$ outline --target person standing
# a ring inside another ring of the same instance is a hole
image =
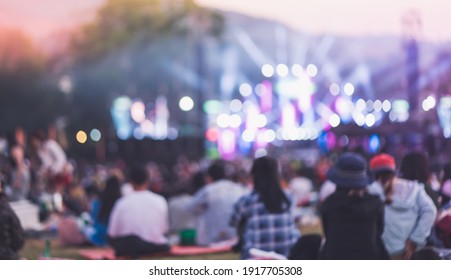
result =
[[[327,174],[328,179],[336,185],[336,191],[325,200],[320,209],[325,237],[325,243],[320,257],[324,259],[349,260],[367,260],[388,259],[388,255],[384,247],[381,239],[384,227],[384,207],[382,201],[376,196],[369,194],[367,188],[369,181],[367,173],[367,163],[363,157],[354,153],[344,153],[338,159],[334,167],[329,170]]]
[[[372,158],[370,162],[370,170],[374,175],[375,181],[369,186],[369,192],[378,195],[385,204],[384,231],[382,238],[387,251],[391,258],[396,259],[410,259],[414,252],[424,246],[430,233],[435,221],[437,211],[433,202],[426,192],[423,185],[416,182],[395,177],[396,171],[395,159],[391,156],[387,154],[381,154]]]
[[[108,227],[107,231],[110,245],[114,248],[116,256],[129,256],[134,257],[161,252],[169,251],[168,241],[165,235],[168,230],[168,206],[166,201],[163,197],[148,190],[149,175],[144,167],[134,167],[130,173],[130,181],[133,187],[133,192],[121,198],[115,203],[109,219]]]

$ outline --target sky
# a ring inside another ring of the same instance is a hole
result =
[[[436,42],[451,41],[451,18],[449,14],[451,10],[451,1],[446,0],[309,0],[196,0],[198,4],[209,7],[238,12],[258,17],[276,20],[299,30],[316,34],[329,33],[348,36],[377,35],[402,35],[402,30],[401,18],[408,10],[415,9],[420,12],[422,21],[421,38]],[[99,6],[107,0],[13,0],[0,0],[0,27],[5,26],[23,29],[35,38],[43,38],[62,29],[72,28],[78,24],[90,20]]]

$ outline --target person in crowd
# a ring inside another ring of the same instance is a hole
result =
[[[188,185],[183,188],[178,194],[173,196],[168,200],[169,212],[170,232],[177,233],[183,230],[190,229],[195,229],[195,224],[196,216],[189,212],[185,210],[187,206],[192,202],[193,195],[205,185],[205,176],[204,171],[199,171],[193,175]]]
[[[169,250],[168,240],[165,235],[168,230],[168,206],[166,201],[163,197],[148,190],[149,177],[147,171],[144,167],[136,167],[130,170],[130,181],[133,187],[133,192],[119,199],[114,206],[109,221],[107,230],[109,242],[114,249],[116,256],[128,256],[135,257],[160,252],[164,252]]]
[[[444,166],[443,172],[443,176],[441,181],[440,194],[442,204],[442,208],[446,209],[451,208],[451,163],[449,163]]]
[[[241,259],[248,259],[250,255],[249,251],[254,248],[265,251],[278,253],[287,257],[290,253],[292,247],[300,237],[300,233],[296,226],[294,219],[291,212],[292,208],[292,202],[289,197],[282,189],[280,183],[280,179],[279,168],[277,160],[267,156],[255,159],[251,170],[251,174],[253,182],[253,192],[244,196],[236,203],[229,223],[236,229],[241,239]]]
[[[440,208],[439,193],[432,188],[431,175],[429,168],[429,163],[427,155],[421,152],[416,151],[406,154],[402,159],[400,169],[400,177],[404,179],[412,181],[416,181],[424,185],[424,188],[427,194],[430,196],[436,207],[438,209]]]
[[[5,188],[5,193],[7,193],[10,200],[14,201],[26,199],[28,198],[28,194],[30,190],[31,178],[30,170],[27,162],[25,156],[25,138],[23,130],[21,128],[17,128],[14,134],[13,134],[8,137],[9,156],[9,163],[10,167],[9,174],[10,179],[9,182],[9,187],[6,191],[6,185]]]
[[[14,212],[10,206],[8,201],[3,191],[2,181],[0,179],[0,259],[6,260],[10,260],[19,259],[18,251],[23,247],[25,240],[24,236],[24,232],[20,222],[17,216]]]
[[[233,211],[233,206],[247,191],[245,188],[227,179],[226,180],[225,165],[224,161],[216,161],[207,169],[207,184],[196,192],[191,202],[185,208],[196,216],[196,241],[198,245],[206,246],[215,243],[236,239],[237,237],[235,229],[228,224],[228,220],[223,217],[229,217]]]
[[[297,176],[289,181],[288,188],[294,199],[295,205],[298,207],[308,206],[312,198],[313,192],[313,181],[306,176],[306,168],[302,168],[297,172]]]
[[[38,130],[31,135],[31,143],[37,154],[40,160],[41,164],[38,171],[38,175],[45,178],[49,181],[49,184],[54,190],[59,191],[65,186],[69,184],[71,180],[71,168],[64,151],[61,147],[55,140],[49,139],[46,136],[42,131]]]
[[[328,179],[336,185],[336,191],[327,198],[321,206],[320,210],[325,238],[325,242],[320,258],[327,259],[375,260],[380,259],[388,259],[388,255],[383,245],[382,236],[384,225],[384,207],[382,201],[376,196],[370,195],[367,188],[369,181],[367,173],[367,164],[364,158],[358,154],[354,153],[344,153],[338,159],[334,167],[329,170],[327,174]]]
[[[433,202],[424,189],[424,186],[415,181],[396,178],[396,170],[395,159],[391,156],[387,154],[381,154],[372,158],[370,162],[370,171],[373,173],[375,180],[369,188],[370,193],[378,195],[385,204],[384,229],[382,239],[389,255],[393,259],[410,259],[416,250],[424,246],[430,233],[435,221],[437,211]]]
[[[93,244],[97,246],[105,246],[107,243],[107,230],[111,213],[113,208],[115,204],[121,197],[121,182],[116,176],[112,176],[107,179],[106,183],[105,188],[100,195],[100,199],[94,199],[91,204],[90,215],[92,221],[92,225],[90,225],[83,230],[87,240]]]

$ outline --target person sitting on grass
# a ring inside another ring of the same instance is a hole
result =
[[[279,164],[275,158],[265,156],[256,159],[253,164],[251,172],[253,180],[253,192],[244,196],[235,204],[233,212],[230,219],[230,223],[237,231],[241,239],[241,259],[247,259],[251,258],[251,249],[256,249],[268,252],[273,252],[288,257],[292,247],[300,237],[300,233],[297,228],[292,213],[292,202],[289,197],[282,189],[280,183]]]
[[[119,199],[114,206],[109,221],[107,230],[110,244],[114,249],[116,256],[123,256],[136,257],[161,252],[169,251],[168,241],[165,235],[168,230],[168,206],[166,201],[163,197],[148,190],[149,175],[144,167],[136,167],[131,170],[129,179],[133,187],[133,192]]]

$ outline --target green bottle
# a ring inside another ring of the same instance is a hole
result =
[[[48,258],[50,258],[51,254],[51,244],[50,239],[46,239],[45,242],[45,246],[43,254],[43,257]]]

